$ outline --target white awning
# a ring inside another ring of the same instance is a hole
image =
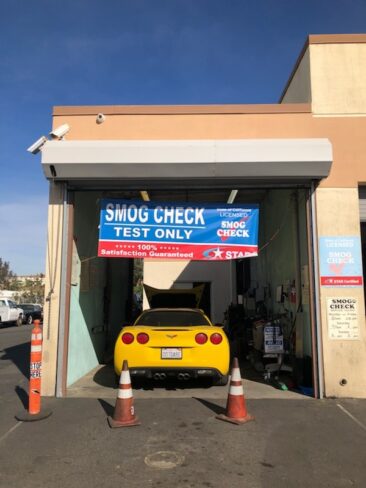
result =
[[[145,183],[141,187],[147,188],[150,180],[159,181],[163,184],[173,180],[192,185],[203,180],[208,184],[222,184],[226,182],[239,182],[245,180],[282,182],[318,180],[328,176],[332,161],[332,149],[330,141],[326,139],[244,139],[242,140],[139,140],[47,141],[42,150],[42,165],[46,178],[67,181],[104,181],[119,180],[124,182]]]

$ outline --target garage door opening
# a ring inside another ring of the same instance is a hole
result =
[[[311,394],[314,390],[314,353],[315,335],[312,329],[309,268],[309,239],[307,227],[307,204],[310,189],[303,187],[291,188],[260,188],[239,190],[234,204],[256,203],[260,204],[259,229],[259,256],[223,262],[142,260],[97,257],[100,199],[105,198],[139,199],[138,191],[73,191],[74,213],[69,332],[67,359],[67,388],[105,364],[105,374],[92,373],[94,380],[107,387],[114,386],[112,362],[114,342],[122,326],[132,321],[141,309],[149,307],[142,293],[142,284],[160,288],[187,288],[203,284],[205,289],[202,307],[214,323],[222,323],[230,340],[232,355],[238,356],[242,364],[244,376],[255,382],[284,385]],[[152,201],[226,203],[231,189],[148,191]],[[272,381],[280,369],[278,384]]]

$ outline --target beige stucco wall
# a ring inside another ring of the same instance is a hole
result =
[[[62,235],[63,211],[63,184],[50,183],[48,215],[48,232],[46,262],[45,295],[46,299],[44,307],[43,340],[42,386],[42,395],[49,396],[55,395],[55,391],[57,359],[59,321],[60,289],[61,265]]]
[[[165,261],[144,259],[144,283],[155,288],[170,289],[175,282],[187,283],[192,282],[211,282],[211,318],[214,323],[222,323],[224,318],[224,313],[235,294],[231,262],[207,262],[176,260]],[[144,295],[144,308],[148,308],[146,297]]]
[[[54,118],[54,127],[66,123],[70,125],[70,131],[67,135],[68,140],[130,140],[207,139],[246,139],[287,138],[328,138],[333,145],[333,162],[330,176],[321,182],[321,186],[332,187],[356,187],[360,181],[366,182],[366,117],[314,117],[311,113],[221,114],[172,114],[168,115],[156,114],[125,115],[117,114],[107,115],[105,123],[98,125],[95,121],[96,115],[62,115]]]
[[[312,113],[318,115],[366,115],[366,43],[338,43],[336,44],[310,44],[311,74],[312,100]]]
[[[364,300],[363,287],[320,287],[322,331],[325,390],[325,396],[348,397],[359,397],[364,398],[366,394],[366,337]],[[358,189],[340,188],[332,189],[319,188],[316,192],[318,231],[318,236],[359,236],[360,228],[358,197]],[[360,336],[359,340],[333,340],[328,337],[327,302],[327,297],[358,298],[358,312]],[[344,387],[339,384],[342,379],[346,379],[347,383]]]
[[[311,103],[311,94],[310,71],[310,58],[309,49],[307,49],[304,54],[286,90],[285,94],[282,99],[281,103]]]

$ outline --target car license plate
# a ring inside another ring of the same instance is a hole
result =
[[[164,359],[182,359],[182,349],[180,348],[162,348],[161,351],[161,358]]]

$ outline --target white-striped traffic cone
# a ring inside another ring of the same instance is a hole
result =
[[[247,411],[243,388],[238,359],[234,357],[229,390],[225,414],[221,414],[215,417],[218,419],[233,423],[239,425],[255,419]]]
[[[130,375],[127,360],[124,360],[120,378],[117,396],[113,417],[108,417],[108,422],[111,428],[123,427],[136,426],[141,424],[135,414],[134,410],[133,397]]]

